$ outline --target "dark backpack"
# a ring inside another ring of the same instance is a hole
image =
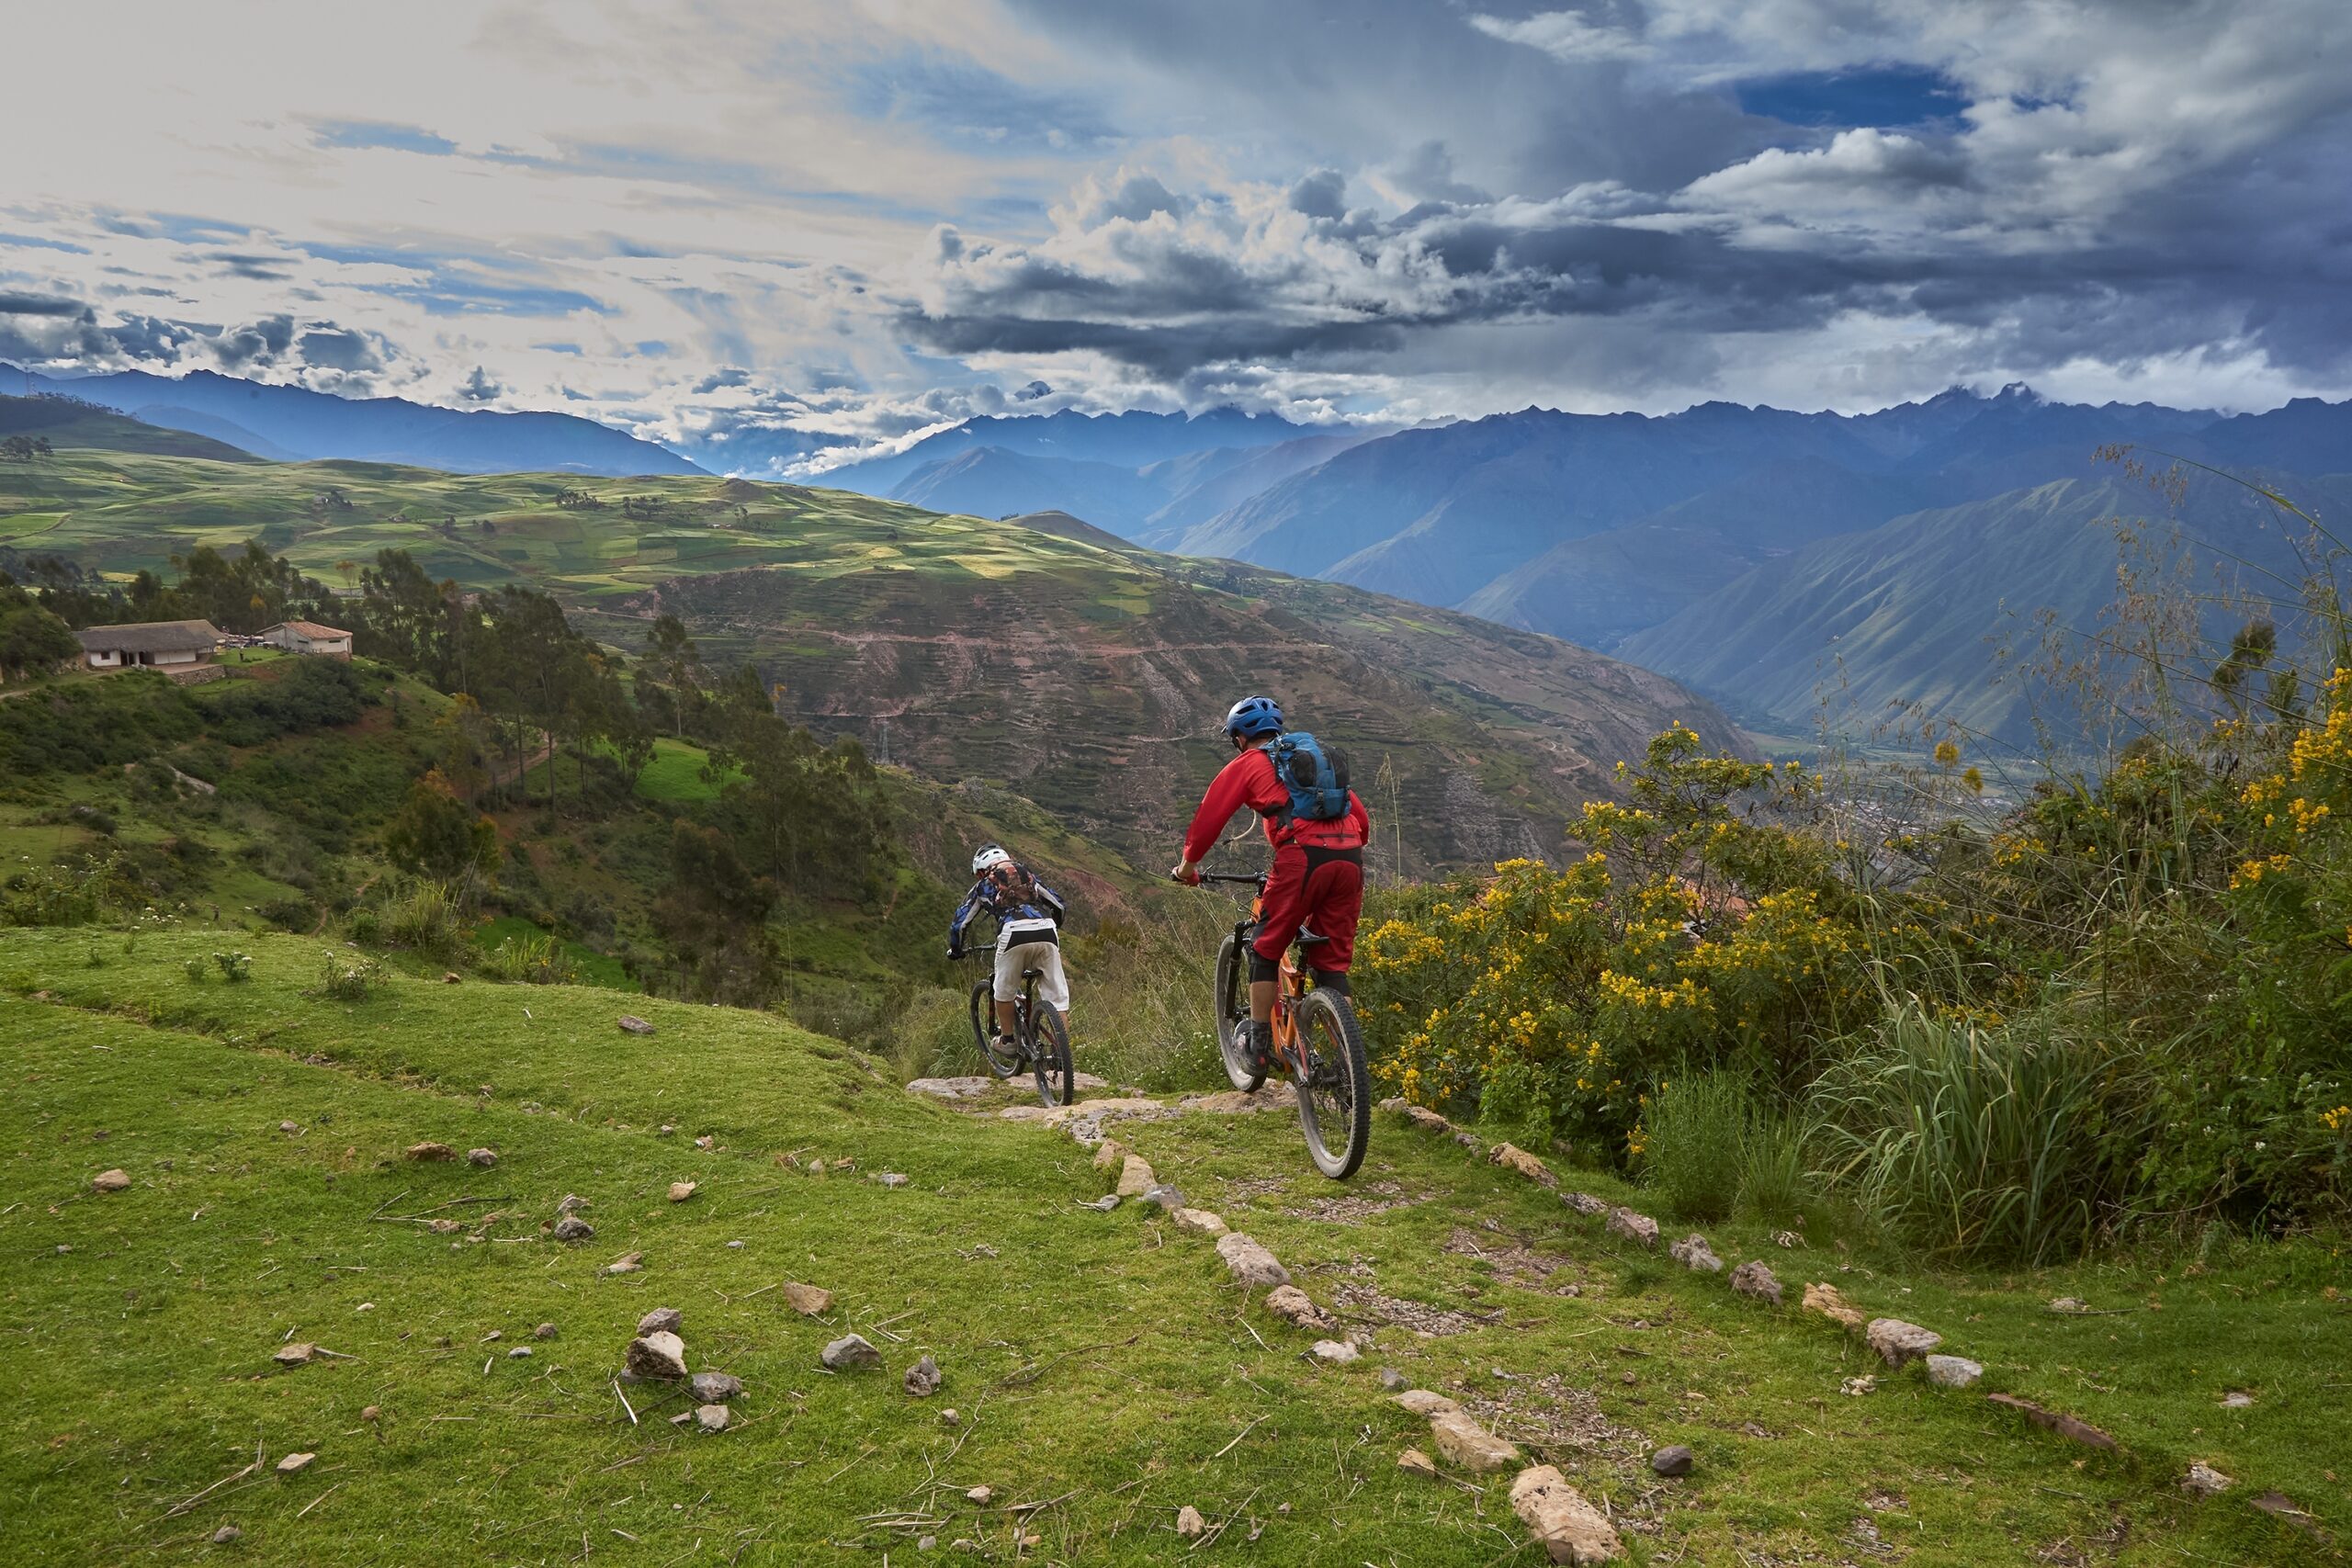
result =
[[[1335,747],[1326,747],[1309,733],[1294,731],[1282,734],[1269,750],[1277,777],[1291,795],[1287,818],[1320,821],[1337,820],[1348,815],[1350,802],[1349,762],[1345,752]]]

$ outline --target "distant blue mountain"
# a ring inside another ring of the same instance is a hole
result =
[[[36,389],[61,392],[128,413],[153,424],[206,434],[266,457],[301,459],[336,458],[399,463],[463,473],[550,471],[619,477],[707,471],[667,449],[578,416],[556,412],[461,411],[396,399],[348,400],[297,387],[275,386],[200,370],[175,379],[135,370],[67,378],[31,377]]]
[[[886,498],[920,469],[985,447],[1035,458],[1061,459],[1136,468],[1212,449],[1270,446],[1317,432],[1276,416],[1221,409],[1191,415],[1136,411],[1089,415],[1069,410],[1046,416],[981,416],[926,437],[902,452],[841,467],[818,477],[816,483]]]

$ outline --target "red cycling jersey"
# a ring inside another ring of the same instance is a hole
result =
[[[1332,820],[1281,819],[1291,799],[1263,746],[1250,747],[1223,767],[1212,783],[1185,835],[1183,858],[1197,864],[1214,849],[1234,813],[1245,806],[1260,813],[1269,843],[1277,849],[1295,843],[1304,847],[1340,850],[1360,848],[1369,840],[1368,816],[1360,799],[1351,791],[1347,815]]]

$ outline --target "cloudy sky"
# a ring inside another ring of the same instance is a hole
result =
[[[355,6],[85,2],[12,17],[11,156],[0,169],[0,357],[45,368],[198,368],[464,406],[571,409],[684,446],[714,466],[785,473],[977,412],[1242,405],[1316,419],[1470,415],[1524,406],[1666,411],[1708,398],[1849,410],[2025,378],[2051,395],[2245,408],[2352,392],[2352,13],[2344,0],[944,0]]]

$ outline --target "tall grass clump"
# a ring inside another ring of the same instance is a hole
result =
[[[577,979],[577,967],[553,937],[537,934],[506,937],[479,961],[482,971],[504,982],[543,985],[569,985]]]
[[[1641,1130],[1642,1156],[1651,1183],[1678,1217],[1695,1222],[1719,1221],[1730,1216],[1738,1199],[1745,1155],[1756,1118],[1756,1107],[1747,1081],[1731,1071],[1685,1072],[1667,1079],[1649,1098]]]
[[[393,943],[438,958],[455,953],[464,940],[463,915],[458,900],[446,883],[419,879],[386,902],[380,919],[380,928]]]
[[[1937,1014],[1916,998],[1904,998],[1815,1082],[1811,1098],[1831,1181],[1898,1241],[1951,1259],[2038,1263],[2077,1253],[2096,1238],[2104,1211],[2128,1190],[2136,1142],[2127,1067],[2047,1010],[1994,1026]]]

